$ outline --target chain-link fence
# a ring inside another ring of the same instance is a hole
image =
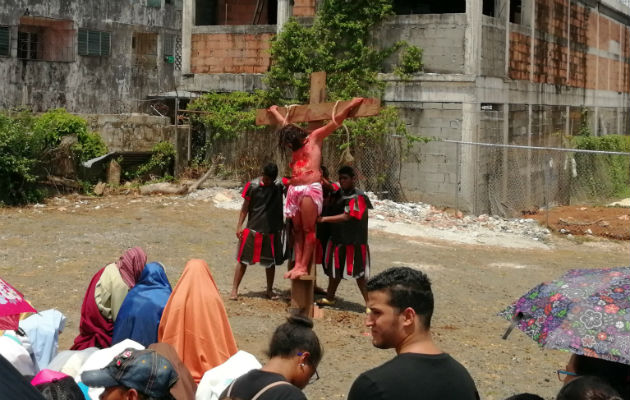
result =
[[[455,161],[451,163],[452,189],[456,208],[466,209],[475,214],[487,214],[514,217],[561,205],[605,205],[615,200],[630,197],[630,152],[573,149],[552,147],[480,143],[445,140],[441,144],[454,147]]]
[[[349,140],[341,129],[340,134],[332,135],[324,141],[322,152],[322,165],[328,169],[331,180],[337,180],[337,171],[341,166],[348,165],[354,167],[358,177],[358,185],[361,189],[376,193],[378,197],[401,201],[405,200],[404,191],[400,183],[400,177],[403,158],[403,139],[395,136],[383,136],[377,139],[364,139],[359,143],[355,140]],[[281,174],[287,176],[291,173],[288,167],[291,155],[289,151],[284,152],[279,148],[276,134],[272,129],[256,132],[245,132],[233,141],[210,142],[207,138],[211,136],[198,125],[193,135],[193,145],[197,150],[197,157],[209,159],[218,154],[224,155],[224,162],[220,169],[220,173],[244,182],[260,174],[261,166],[266,162],[272,161],[278,164]]]

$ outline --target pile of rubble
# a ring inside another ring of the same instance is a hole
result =
[[[511,219],[483,214],[479,216],[464,215],[459,211],[446,211],[425,203],[397,203],[390,200],[379,200],[372,193],[368,194],[375,209],[371,211],[371,218],[392,222],[401,222],[413,224],[420,224],[440,230],[458,232],[473,232],[486,231],[513,234],[530,238],[536,241],[545,240],[550,234],[549,229],[541,226],[533,219]]]
[[[380,200],[372,193],[367,193],[374,207],[370,212],[370,218],[395,223],[403,223],[428,226],[440,230],[465,233],[470,232],[478,233],[482,232],[486,234],[493,232],[522,236],[537,241],[543,241],[550,235],[550,231],[531,219],[510,219],[485,215],[475,216],[463,215],[460,211],[455,212],[445,211],[423,203],[399,203],[389,200]],[[218,187],[205,189],[189,194],[186,198],[193,200],[212,201],[217,207],[236,210],[241,208],[242,199],[238,190]]]

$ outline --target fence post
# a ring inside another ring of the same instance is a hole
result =
[[[546,214],[545,219],[546,217],[546,227],[549,228],[549,185],[551,180],[550,177],[551,171],[551,167],[548,162],[549,154],[549,150],[545,150],[543,154],[544,154],[543,161],[543,168],[544,190],[544,199]]]
[[[459,211],[459,196],[461,189],[461,144],[456,142],[456,174],[455,197],[456,205],[455,209]]]

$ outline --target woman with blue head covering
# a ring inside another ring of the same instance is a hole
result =
[[[145,346],[157,342],[158,328],[162,314],[172,290],[164,269],[160,263],[153,262],[146,265],[139,280],[126,296],[114,324],[114,329],[112,345],[129,338]]]

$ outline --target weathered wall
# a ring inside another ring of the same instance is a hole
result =
[[[4,80],[0,88],[0,109],[22,105],[30,106],[36,111],[43,111],[50,108],[63,107],[72,112],[93,112],[114,113],[134,111],[139,100],[150,94],[174,90],[176,74],[175,66],[164,61],[162,56],[163,34],[179,35],[181,27],[181,12],[172,4],[161,4],[160,8],[147,7],[145,2],[101,1],[91,0],[85,1],[55,0],[46,1],[26,0],[5,0],[0,14],[0,25],[9,26],[11,38],[11,57],[0,57],[0,74]],[[57,62],[17,59],[17,36],[19,20],[27,10],[31,17],[43,17],[71,21],[74,31],[72,35],[73,41],[68,49],[70,53],[70,62]],[[80,28],[111,32],[111,54],[107,56],[78,56],[76,32]],[[157,34],[156,52],[151,63],[139,63],[132,47],[133,32],[149,32]]]
[[[382,47],[391,46],[401,40],[405,41],[409,44],[417,46],[423,49],[424,72],[447,73],[464,73],[464,39],[466,19],[466,14],[427,14],[425,15],[400,15],[390,18],[375,34],[375,44]],[[389,72],[393,71],[393,64],[398,61],[395,54],[386,64],[385,70]]]
[[[455,145],[447,143],[430,142],[425,144],[415,144],[412,152],[413,156],[409,157],[402,166],[401,181],[405,196],[410,201],[420,201],[454,207],[457,205],[458,180],[458,157]],[[412,134],[426,137],[457,140],[461,140],[462,103],[416,103],[399,105],[401,116],[410,128]]]
[[[86,120],[91,131],[98,132],[108,147],[109,151],[151,151],[154,145],[162,141],[167,141],[176,146],[176,134],[175,126],[170,124],[169,118],[142,114],[78,114]]]
[[[230,73],[263,73],[268,69],[270,62],[270,40],[274,35],[276,26],[266,25],[246,26],[212,26],[194,27],[191,42],[191,72],[197,74]]]
[[[481,75],[488,76],[505,77],[505,53],[504,49],[506,44],[505,29],[504,23],[497,18],[483,16],[482,21],[481,61]]]

